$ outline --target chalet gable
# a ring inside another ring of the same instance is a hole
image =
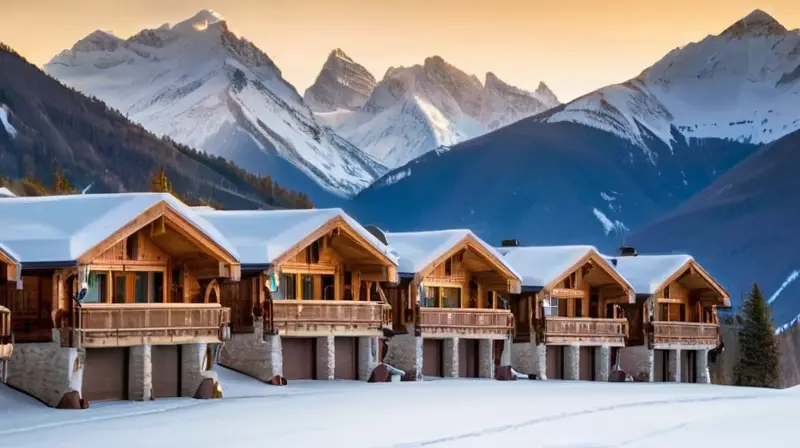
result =
[[[0,282],[16,282],[18,290],[22,288],[21,279],[21,266],[19,261],[16,256],[11,250],[0,244]]]

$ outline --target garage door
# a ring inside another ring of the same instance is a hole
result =
[[[470,339],[461,339],[459,342],[459,376],[463,378],[478,378],[478,340]]]
[[[696,357],[697,351],[691,350],[685,350],[681,352],[681,372],[682,382],[691,383],[696,383]]]
[[[161,398],[176,397],[180,396],[180,346],[174,345],[167,345],[165,346],[153,346],[151,354],[152,364],[152,376],[153,398]]]
[[[82,397],[88,401],[104,401],[123,400],[127,399],[127,348],[96,348],[86,350],[86,356],[84,371]]]
[[[585,381],[593,381],[594,379],[595,352],[594,347],[580,347],[580,362],[579,379]]]
[[[335,337],[335,368],[334,379],[357,380],[358,376],[357,361],[358,357],[357,355],[358,339],[354,337]]]
[[[283,369],[284,377],[288,380],[306,380],[315,379],[315,338],[282,338]]]
[[[547,369],[546,373],[548,379],[563,379],[563,346],[547,346],[546,358],[547,362]]]
[[[655,382],[665,382],[668,377],[667,369],[668,365],[667,356],[669,351],[663,350],[654,350],[654,364],[653,369]]]
[[[425,376],[442,377],[442,362],[443,340],[425,339],[423,345],[423,375]]]

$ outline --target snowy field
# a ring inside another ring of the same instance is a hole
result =
[[[612,447],[723,446],[727,448],[761,446],[766,442],[773,447],[796,446],[800,396],[800,388],[778,391],[685,384],[627,384],[551,381],[435,380],[415,383],[295,382],[285,387],[268,386],[224,369],[219,369],[226,397],[221,400],[166,399],[143,403],[126,402],[97,404],[84,411],[56,411],[4,386],[0,386],[0,446],[5,447],[200,447],[423,447]]]

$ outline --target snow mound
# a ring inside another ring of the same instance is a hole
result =
[[[14,127],[9,120],[9,110],[6,105],[0,104],[0,122],[3,126],[6,133],[12,138],[16,137],[18,131]]]

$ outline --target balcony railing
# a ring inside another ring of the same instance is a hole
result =
[[[439,308],[421,307],[420,312],[420,328],[426,334],[439,334],[459,336],[469,335],[478,336],[498,336],[505,337],[511,333],[513,326],[513,314],[508,310],[477,309],[461,308]]]
[[[563,317],[545,317],[545,335],[547,343],[558,344],[565,344],[581,342],[600,343],[619,346],[624,345],[628,332],[628,321],[623,319],[577,318]]]
[[[654,344],[669,344],[692,345],[714,346],[718,345],[719,329],[718,324],[708,323],[673,322],[658,321],[653,322],[654,332]]]
[[[384,326],[391,326],[392,320],[391,306],[382,302],[316,300],[272,300],[271,310],[268,305],[265,315],[265,332],[276,332],[282,335],[314,336],[325,335],[363,336],[380,335]]]
[[[10,311],[6,308],[0,306],[0,360],[4,360],[10,358],[13,350],[12,341]]]
[[[120,347],[149,344],[217,343],[225,339],[230,321],[230,309],[222,307],[218,304],[84,304],[73,322],[74,327],[62,329],[62,345],[76,347]]]

